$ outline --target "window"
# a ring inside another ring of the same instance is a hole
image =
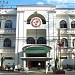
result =
[[[35,17],[39,17],[42,21],[42,24],[46,24],[46,18],[45,20],[44,16],[40,15],[42,14],[35,13],[31,15],[30,15],[27,20],[27,24],[30,24],[31,19]]]
[[[39,37],[37,41],[37,44],[46,44],[46,39],[43,37]]]
[[[67,28],[67,24],[65,20],[61,20],[63,21],[60,21],[60,28]]]
[[[27,34],[27,38],[26,43],[29,44],[46,44],[46,29],[27,29],[27,33],[25,34]]]
[[[75,39],[73,39],[73,47],[75,47]]]
[[[71,28],[75,28],[75,21],[72,21],[71,24]]]
[[[46,39],[43,37],[39,37],[37,40],[37,44],[46,44]],[[35,44],[35,39],[32,37],[28,37],[26,41],[27,41],[27,44]]]
[[[68,40],[66,38],[62,38],[64,39],[61,39],[62,46],[64,47],[68,47]]]
[[[7,37],[4,41],[4,47],[11,47],[11,40],[8,38]]]
[[[7,20],[5,23],[5,28],[12,28],[12,21],[11,20]]]
[[[35,41],[33,37],[28,37],[26,41],[27,41],[27,44],[35,44]]]

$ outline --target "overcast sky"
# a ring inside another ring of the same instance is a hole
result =
[[[0,0],[0,5],[5,5],[6,4],[6,5],[11,5],[12,6],[12,5],[36,5],[36,4],[39,4],[42,5],[43,4],[43,5],[53,5],[57,7],[65,7],[65,8],[75,8],[75,0]],[[4,3],[3,1],[5,1]],[[7,1],[9,1],[7,2]],[[7,4],[6,3],[7,3]]]

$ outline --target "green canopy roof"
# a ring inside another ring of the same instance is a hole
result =
[[[50,51],[51,47],[45,46],[37,46],[39,47],[35,46],[33,47],[23,48],[24,52],[28,54],[39,54],[46,53]]]

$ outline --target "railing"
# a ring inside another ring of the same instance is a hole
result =
[[[60,34],[75,34],[75,28],[68,29],[64,28],[61,28],[60,30]]]
[[[14,28],[1,28],[0,30],[0,34],[16,34],[16,29]]]
[[[14,53],[15,52],[15,48],[0,48],[0,53]]]

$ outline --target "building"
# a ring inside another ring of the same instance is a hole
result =
[[[51,36],[55,35],[51,33],[53,33],[53,28],[52,26],[54,23],[53,19],[54,21],[55,12],[55,8],[53,5],[52,7],[48,6],[47,7],[43,6],[17,6],[17,25],[16,32],[16,36],[18,40],[16,40],[16,51],[15,49],[16,55],[16,64],[20,64],[22,66],[31,68],[34,67],[38,67],[38,63],[40,62],[41,64],[41,68],[44,68],[44,70],[47,64],[47,62],[48,64],[50,59],[51,61],[50,54],[50,49],[51,51],[50,42],[50,36]],[[23,63],[22,65],[19,63]],[[51,38],[53,38],[52,36]]]
[[[17,15],[16,9],[10,8],[0,8],[0,67],[1,65],[1,58],[4,57],[4,59],[5,59],[3,63],[5,67],[5,65],[10,65],[14,63],[15,59],[15,42],[16,38],[15,40],[16,36],[16,13]]]
[[[62,45],[61,53],[61,57],[62,65],[67,65],[65,64],[71,65],[71,68],[75,68],[75,42],[74,44],[75,34],[74,35],[75,31],[74,33],[75,25],[75,12],[74,14],[75,10],[74,8],[70,8],[66,9],[67,8],[63,9],[65,8],[59,9],[57,7],[56,17],[57,15],[57,22],[58,32],[59,34],[58,35],[60,38]]]
[[[4,59],[3,65],[13,65],[11,64],[15,63],[15,68],[18,68],[18,64],[19,65],[24,68],[27,67],[30,69],[36,67],[34,68],[38,68],[38,63],[42,64],[39,66],[44,69],[45,69],[47,64],[50,63],[53,67],[55,64],[55,60],[57,56],[59,59],[58,66],[59,64],[61,65],[65,68],[64,66],[68,64],[72,66],[73,66],[75,65],[75,54],[74,50],[75,42],[74,44],[75,39],[75,35],[74,31],[75,25],[75,9],[71,8],[57,8],[54,6],[41,6],[35,5],[37,6],[18,6],[15,8],[6,8],[0,9],[1,10],[0,13],[1,13],[0,16],[1,16],[0,25],[1,29],[0,30],[0,34],[1,38],[0,39],[1,43],[0,48],[0,53],[1,59],[4,55],[5,61]],[[60,44],[61,44],[61,46],[57,46]],[[73,68],[75,67],[71,67]]]

